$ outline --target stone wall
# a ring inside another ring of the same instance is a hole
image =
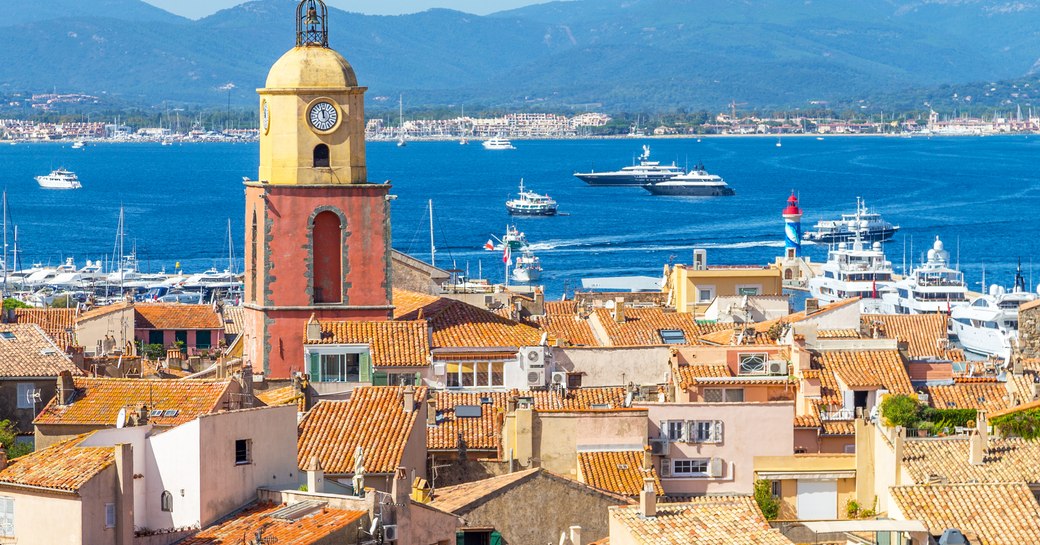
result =
[[[1030,308],[1026,308],[1020,311],[1019,318],[1019,342],[1018,355],[1023,358],[1040,358],[1040,305],[1035,305]]]
[[[604,494],[574,481],[549,474],[543,471],[522,483],[509,487],[470,511],[459,513],[470,527],[494,527],[502,534],[504,544],[515,545],[559,543],[560,533],[575,525],[582,526],[582,542],[591,542],[608,536],[608,506],[626,504],[620,497]]]

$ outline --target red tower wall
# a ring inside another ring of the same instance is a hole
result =
[[[250,183],[246,187],[246,319],[244,335],[244,352],[255,369],[261,366],[269,378],[288,378],[292,372],[304,370],[303,341],[306,321],[314,314],[319,320],[383,320],[391,318],[390,224],[387,197],[390,186],[382,184],[319,185],[305,186]],[[329,302],[315,302],[315,279],[324,295],[334,299],[338,287],[342,300]],[[336,229],[329,215],[318,217],[323,212],[334,213],[342,227],[342,236],[338,237],[329,229]],[[329,276],[338,274],[338,286]],[[317,237],[314,227],[316,217],[318,221]],[[253,226],[254,212],[256,217],[255,237]]]

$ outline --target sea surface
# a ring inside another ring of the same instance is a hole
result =
[[[412,142],[402,149],[390,142],[368,142],[367,157],[370,181],[393,183],[393,246],[428,261],[430,245],[428,203],[432,199],[436,265],[499,281],[505,277],[501,254],[481,249],[491,235],[500,236],[511,222],[526,234],[545,269],[542,280],[551,298],[580,286],[581,278],[626,275],[660,276],[665,263],[690,263],[693,248],[707,248],[709,264],[766,264],[782,252],[783,224],[780,213],[792,189],[801,197],[804,230],[820,220],[854,212],[857,195],[902,230],[884,247],[897,272],[921,258],[938,235],[966,275],[971,288],[979,291],[982,281],[1010,285],[1019,258],[1030,289],[1040,283],[1040,135],[998,137],[902,138],[868,137],[785,138],[779,148],[773,138],[636,139],[515,141],[516,151],[485,151],[477,141],[463,147],[455,142]],[[125,210],[125,254],[135,248],[144,270],[172,272],[178,261],[186,272],[229,267],[227,223],[230,218],[236,269],[242,270],[243,212],[243,177],[256,178],[258,156],[257,144],[91,144],[78,151],[66,143],[0,144],[0,188],[7,188],[9,213],[8,246],[13,249],[13,225],[18,225],[19,264],[57,264],[72,256],[81,267],[86,259],[113,260],[120,207]],[[643,143],[651,145],[653,159],[687,166],[702,160],[709,171],[723,176],[736,192],[734,197],[700,198],[653,196],[639,188],[590,187],[573,177],[574,170],[612,170],[631,164]],[[541,218],[510,218],[503,205],[523,178],[528,189],[547,194],[559,201],[561,216]],[[62,166],[78,173],[84,187],[73,191],[41,190],[32,177]],[[814,261],[825,261],[826,248],[812,245],[804,250]]]

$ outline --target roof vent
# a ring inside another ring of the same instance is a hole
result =
[[[279,509],[270,513],[269,517],[273,519],[294,522],[303,518],[320,510],[329,502],[313,500],[306,500]]]

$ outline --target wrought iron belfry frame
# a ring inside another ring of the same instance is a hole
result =
[[[327,22],[328,10],[323,0],[301,0],[297,7],[296,14],[296,46],[316,45],[328,48],[328,27]]]

